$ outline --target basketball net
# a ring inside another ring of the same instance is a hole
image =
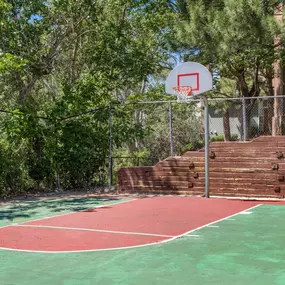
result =
[[[192,87],[190,86],[177,86],[172,88],[175,90],[177,97],[177,102],[185,102],[193,100],[192,93]]]

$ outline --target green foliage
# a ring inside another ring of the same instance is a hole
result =
[[[20,71],[25,65],[28,61],[17,57],[9,53],[5,53],[5,54],[0,55],[0,73],[5,73],[11,71]]]
[[[198,61],[208,66],[213,73],[214,77],[215,90],[210,93],[212,97],[245,97],[272,96],[277,92],[281,93],[274,78],[279,77],[284,67],[285,46],[283,45],[284,39],[284,1],[268,0],[269,1],[257,0],[240,1],[232,0],[180,0],[178,2],[183,16],[181,21],[177,22],[176,29],[176,38],[178,42],[175,46],[178,51],[182,52],[185,60]],[[216,104],[217,108],[222,109],[224,116],[224,122],[228,121],[227,116],[228,104]],[[248,100],[246,107],[247,114],[251,113],[253,106]],[[230,131],[229,123],[224,123],[224,133],[228,135]],[[275,103],[274,116],[279,116],[277,109],[278,103]],[[273,133],[277,131],[278,127],[272,125]],[[246,131],[250,135],[250,128]],[[251,126],[249,121],[247,127]]]
[[[149,165],[151,165],[155,162],[159,161],[168,157],[170,153],[170,141],[169,118],[169,105],[165,104],[159,104],[154,106],[146,112],[147,116],[146,124],[150,126],[149,133],[145,137],[143,146],[150,150],[149,155]],[[185,144],[191,144],[198,147],[198,143],[201,139],[200,125],[201,123],[200,112],[197,108],[196,104],[172,104],[172,133],[174,154],[179,155],[183,154]]]
[[[108,144],[108,132],[103,130],[101,132],[95,131],[91,126],[90,122],[73,120],[71,121],[67,121],[62,124],[58,140],[58,151],[55,153],[50,151],[50,155],[53,155],[53,160],[57,162],[58,171],[62,178],[62,182],[65,187],[69,189],[86,187],[92,180],[94,175],[104,163],[107,156]]]
[[[219,135],[211,137],[211,140],[212,142],[225,141],[224,136],[222,135]],[[238,139],[238,135],[236,134],[232,134],[230,140],[231,141],[237,141]]]
[[[1,158],[2,158],[0,194],[2,190],[15,192],[33,188],[54,189],[56,176],[59,175],[62,188],[67,189],[87,187],[106,183],[106,160],[108,156],[110,123],[112,123],[112,144],[114,152],[119,148],[130,150],[128,146],[139,142],[143,148],[143,140],[151,131],[149,124],[144,118],[145,114],[133,105],[119,106],[115,104],[135,101],[161,98],[162,90],[146,92],[151,89],[149,81],[162,71],[169,56],[169,48],[167,40],[177,15],[172,1],[136,1],[126,0],[88,1],[47,1],[34,0],[12,1],[0,0],[0,104],[2,109],[12,110],[10,114],[0,119]],[[14,185],[10,186],[8,174],[14,175]],[[110,103],[114,107],[109,110]]]
[[[223,141],[224,141],[224,136],[223,135],[219,135],[217,136],[213,136],[211,139],[212,142]]]
[[[187,16],[177,27],[177,36],[184,50],[187,59],[197,60],[205,64],[210,64],[212,70],[217,72],[220,76],[215,79],[226,78],[236,81],[235,88],[240,92],[241,96],[247,97],[254,96],[259,96],[261,87],[264,87],[264,82],[268,82],[265,89],[267,94],[271,92],[269,88],[272,78],[273,63],[283,57],[284,49],[284,45],[279,45],[278,52],[274,52],[274,43],[276,45],[277,35],[283,36],[284,32],[284,25],[274,17],[274,5],[277,1],[270,1],[250,0],[250,1],[222,0],[216,1],[192,0],[185,1],[187,12]],[[218,91],[220,91],[218,83],[217,85]]]
[[[21,193],[22,192],[27,189],[28,183],[27,183],[29,179],[27,174],[25,170],[23,158],[23,149],[20,148],[16,151],[10,147],[6,141],[1,139],[0,142],[0,197],[4,197],[4,198]]]
[[[188,151],[197,151],[204,147],[204,141],[202,140],[198,140],[200,141],[196,141],[192,143],[186,144],[182,149],[182,153],[184,153]]]

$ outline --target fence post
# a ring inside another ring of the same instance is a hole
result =
[[[246,106],[245,98],[242,98],[242,123],[243,137],[243,141],[247,141],[247,121]]]
[[[172,157],[174,152],[173,149],[173,132],[172,117],[172,104],[173,103],[169,102],[169,125],[170,141],[170,154]]]
[[[112,172],[113,168],[112,157],[112,105],[109,105],[109,117],[108,121],[109,129],[109,145],[108,162],[108,186],[109,190],[111,190],[112,184],[112,177],[113,173]]]
[[[204,104],[204,128],[205,152],[205,197],[208,198],[209,198],[209,110],[208,101],[206,97],[207,96],[202,96],[202,97]]]
[[[61,190],[61,189],[60,172],[58,164],[58,162],[57,160],[55,167],[56,168],[55,171],[56,186],[56,190]],[[54,131],[55,137],[56,147],[58,147],[58,143],[57,126],[57,121],[55,121],[54,124]],[[56,151],[57,153],[57,148]]]

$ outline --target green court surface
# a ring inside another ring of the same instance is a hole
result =
[[[0,206],[0,227],[14,223],[20,223],[25,221],[61,215],[67,213],[80,211],[96,207],[102,205],[114,204],[130,199],[121,199],[109,197],[103,197],[101,198],[62,198],[39,200],[32,201],[18,202],[12,203],[6,206]]]
[[[138,248],[95,252],[75,253],[30,253],[0,250],[0,285],[7,285],[40,285],[44,284],[65,285],[88,285],[99,284],[109,285],[182,284],[214,284],[225,285],[236,284],[240,285],[253,284],[259,285],[280,284],[285,284],[285,252],[284,248],[285,234],[285,207],[281,205],[261,205],[253,209],[192,232],[190,236],[186,236],[166,243]],[[16,205],[1,208],[1,226],[12,223],[16,219],[24,220],[35,219],[40,217],[58,215],[68,211],[76,211],[82,209],[82,204],[88,208],[97,206],[101,203],[107,204],[121,202],[114,200],[83,199],[70,199],[30,202],[24,203],[21,207]]]

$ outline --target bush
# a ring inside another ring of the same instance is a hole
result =
[[[183,154],[184,153],[188,151],[195,151],[199,150],[204,147],[204,141],[200,140],[201,141],[196,141],[193,143],[186,144],[182,149]]]
[[[224,140],[224,136],[222,135],[216,135],[218,136],[214,136],[211,138],[211,142],[225,141]]]
[[[211,138],[211,142],[225,141],[224,140],[224,136],[222,135],[216,135],[218,136],[214,136]],[[230,141],[237,141],[238,139],[238,135],[236,134],[232,134],[231,137]]]
[[[14,152],[5,141],[0,141],[0,197],[5,198],[11,196],[16,195],[24,191],[27,187],[27,176],[24,169],[22,159],[20,153],[17,153],[14,149]]]

